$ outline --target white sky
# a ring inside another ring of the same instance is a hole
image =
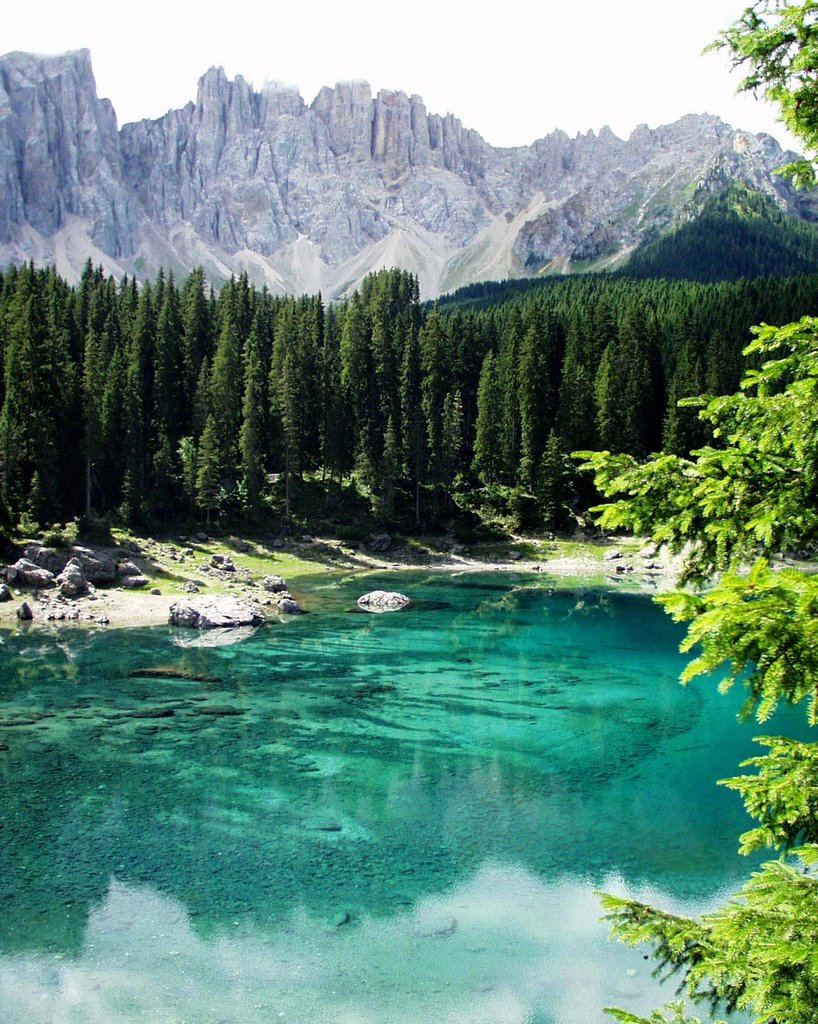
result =
[[[655,127],[689,113],[715,113],[736,127],[771,133],[785,145],[793,145],[768,104],[749,96],[735,97],[738,75],[729,73],[722,55],[700,55],[703,48],[747,6],[749,0],[513,0],[489,4],[474,0],[309,0],[301,5],[265,0],[179,2],[175,0],[145,0],[127,6],[92,0],[37,0],[28,4],[7,4],[0,22],[0,53],[19,50],[50,54],[88,46],[91,52],[99,95],[111,98],[120,123],[159,115],[194,98],[198,79],[211,65],[223,66],[230,77],[241,74],[258,88],[269,78],[295,84],[309,104],[322,85],[346,79],[365,79],[373,86],[421,94],[430,113],[453,113],[495,146],[527,144],[559,127],[572,134],[608,125],[623,138],[640,122]]]

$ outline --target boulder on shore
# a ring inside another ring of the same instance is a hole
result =
[[[63,572],[70,561],[75,558],[79,559],[86,581],[95,585],[113,582],[116,575],[116,566],[114,560],[107,554],[76,544],[71,549],[56,549],[34,542],[26,546],[24,553],[25,558],[36,564],[37,566],[50,572],[55,576]]]
[[[410,598],[397,592],[389,592],[381,590],[376,590],[360,597],[357,602],[358,606],[365,611],[377,613],[400,610],[410,603]]]
[[[148,585],[150,581],[148,577],[140,574],[135,575],[128,575],[121,578],[120,585],[126,589],[138,589]]]
[[[262,583],[263,588],[268,592],[279,593],[287,591],[288,587],[286,580],[278,574],[264,576]]]
[[[215,628],[232,628],[240,626],[257,626],[265,623],[265,618],[260,608],[256,604],[225,595],[206,595],[180,599],[170,606],[168,624],[202,629]]]
[[[82,563],[78,557],[72,557],[58,576],[55,581],[62,595],[68,597],[75,597],[88,591],[88,582],[85,576]]]
[[[55,586],[55,576],[53,572],[40,567],[28,558],[21,558],[16,562],[5,569],[5,576],[8,583],[15,583],[22,586],[28,586],[38,590]]]

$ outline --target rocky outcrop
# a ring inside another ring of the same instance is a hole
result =
[[[140,216],[131,191],[126,184],[115,114],[110,101],[98,98],[88,49],[53,57],[13,53],[0,60],[0,242],[9,243],[19,237],[21,227],[28,226],[44,238],[50,238],[74,217],[82,219],[91,242],[113,257],[134,253]]]
[[[55,581],[62,595],[66,597],[74,597],[88,592],[88,581],[85,575],[82,562],[79,558],[73,557],[68,562],[62,572],[57,576]]]
[[[53,572],[42,568],[32,561],[26,558],[20,558],[12,565],[8,566],[5,571],[5,576],[8,583],[14,583],[21,586],[39,589],[52,588],[55,584],[55,576]]]
[[[242,626],[258,626],[265,622],[264,615],[258,606],[231,596],[208,595],[181,599],[169,607],[169,624],[202,629],[219,628],[232,628]]]
[[[378,613],[400,610],[410,604],[410,598],[397,592],[389,592],[381,590],[377,590],[361,596],[356,603],[363,611]]]
[[[63,572],[70,561],[78,559],[87,582],[96,585],[114,582],[116,576],[116,563],[112,557],[102,552],[96,551],[84,546],[76,545],[70,548],[53,548],[37,543],[32,543],[27,545],[24,551],[25,558],[56,576]]]
[[[215,283],[243,270],[276,292],[320,291],[333,297],[385,264],[417,272],[425,298],[469,281],[537,273],[545,267],[614,259],[689,211],[690,200],[738,181],[767,194],[781,209],[806,212],[812,199],[798,196],[771,172],[787,159],[772,138],[736,131],[711,115],[689,116],[654,131],[643,125],[624,141],[607,129],[570,137],[558,130],[526,147],[497,150],[451,115],[428,113],[421,97],[384,89],[374,97],[367,83],[343,83],[322,90],[309,106],[294,89],[271,84],[256,92],[240,75],[230,81],[222,69],[212,68],[199,80],[196,101],[158,118],[118,127],[110,102],[97,98],[88,50],[52,57],[16,53],[0,58],[0,262],[29,259],[56,264],[64,275],[77,277],[88,254],[113,273],[152,277],[160,266],[203,267]]]
[[[111,555],[82,546],[76,545],[72,549],[72,554],[80,559],[84,573],[88,581],[95,585],[111,583],[116,579],[116,564]]]

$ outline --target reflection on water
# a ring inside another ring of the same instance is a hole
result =
[[[296,1024],[318,1021],[364,1024],[427,1024],[431,1021],[507,1024],[550,1021],[583,1022],[598,1020],[600,1007],[617,1003],[648,1012],[658,996],[648,965],[630,951],[606,943],[598,925],[599,905],[590,886],[576,881],[546,882],[524,868],[488,864],[448,891],[422,899],[415,907],[389,917],[365,916],[354,922],[326,922],[298,906],[275,931],[261,930],[240,920],[226,921],[205,939],[199,934],[183,904],[148,887],[133,887],[111,879],[103,902],[89,914],[81,950],[69,959],[36,955],[0,959],[0,981],[6,1020],[91,1022],[181,1020],[225,1024],[281,1020]],[[621,880],[605,879],[608,889],[622,889]]]
[[[602,1024],[605,1004],[645,1009],[660,1001],[641,954],[607,943],[594,888],[647,889],[664,903],[697,910],[745,875],[749,865],[735,855],[736,837],[747,825],[737,798],[713,785],[751,752],[752,727],[739,727],[712,687],[679,687],[678,632],[656,607],[637,599],[519,589],[510,578],[401,576],[418,605],[389,617],[350,614],[360,584],[314,594],[314,614],[222,646],[180,647],[176,630],[5,635],[0,700],[0,1016],[5,1024],[40,1024],[44,1021],[336,1022],[449,1021],[461,1024]]]

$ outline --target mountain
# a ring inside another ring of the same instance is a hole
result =
[[[474,281],[616,265],[643,242],[697,213],[709,198],[736,182],[767,198],[771,209],[801,217],[812,215],[814,197],[797,195],[771,172],[788,158],[771,137],[735,130],[711,115],[690,115],[655,131],[641,125],[624,141],[607,129],[570,138],[559,130],[525,147],[495,149],[452,115],[428,114],[421,98],[384,90],[373,96],[367,83],[343,83],[321,90],[310,106],[291,88],[271,84],[256,92],[240,75],[230,81],[222,69],[211,69],[200,79],[196,101],[156,119],[118,126],[111,102],[98,98],[88,50],[50,57],[13,53],[0,58],[0,261],[55,263],[62,275],[75,280],[88,256],[112,273],[152,277],[160,266],[181,274],[200,264],[214,283],[240,272],[275,292],[343,294],[373,270],[394,265],[417,273],[426,298]]]

